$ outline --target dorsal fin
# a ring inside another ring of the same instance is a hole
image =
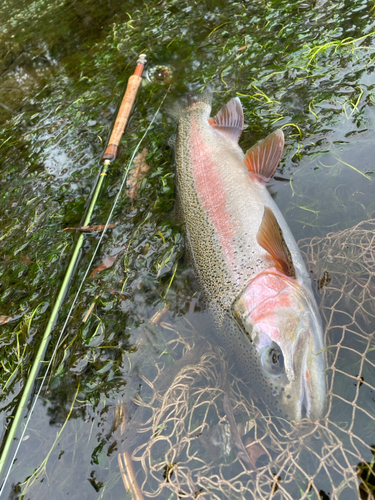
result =
[[[244,125],[244,118],[243,111],[240,99],[237,97],[231,99],[217,114],[215,117],[209,119],[209,123],[215,128],[232,140],[238,142],[240,136],[242,132]]]
[[[269,135],[264,139],[255,144],[252,148],[247,151],[244,161],[247,167],[252,174],[254,174],[257,180],[263,183],[268,182],[269,178],[273,175],[278,165],[282,155],[284,144],[284,133],[279,129]]]
[[[257,236],[257,240],[260,246],[266,250],[276,262],[281,271],[288,276],[296,278],[295,270],[290,252],[284,239],[282,231],[273,212],[269,207],[265,207],[265,208],[261,224]]]

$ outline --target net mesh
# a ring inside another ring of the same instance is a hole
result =
[[[375,438],[375,346],[374,342],[375,308],[375,218],[339,232],[331,233],[326,237],[300,241],[300,246],[317,287],[321,311],[325,327],[325,342],[327,358],[327,404],[325,417],[315,424],[304,419],[299,425],[271,416],[243,382],[221,348],[206,340],[198,341],[194,326],[185,318],[181,328],[166,322],[159,325],[166,339],[165,352],[174,361],[175,373],[170,381],[171,365],[164,357],[141,372],[144,390],[132,400],[142,412],[142,420],[138,424],[130,445],[119,453],[119,462],[125,485],[136,498],[199,498],[222,499],[226,498],[287,499],[373,499]],[[119,432],[126,433],[127,427],[124,418]]]

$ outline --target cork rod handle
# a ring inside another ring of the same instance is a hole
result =
[[[138,90],[142,82],[142,74],[146,60],[146,56],[142,53],[137,61],[137,65],[134,74],[129,78],[124,96],[109,140],[108,145],[101,159],[102,163],[106,161],[112,163],[115,159],[117,155],[117,150],[131,113]]]

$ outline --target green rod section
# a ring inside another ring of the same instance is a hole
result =
[[[40,368],[43,362],[45,353],[51,338],[51,332],[56,322],[59,310],[68,288],[73,273],[78,260],[84,239],[84,235],[81,233],[77,241],[59,293],[50,316],[40,345],[25,386],[12,423],[7,435],[0,460],[0,477],[1,477],[6,463],[7,463],[10,451],[22,418],[26,413],[28,403]],[[101,188],[109,166],[111,162],[105,160],[92,197],[91,202],[86,214],[83,224],[84,226],[89,225],[94,208]],[[0,483],[0,496],[2,492],[2,487]]]

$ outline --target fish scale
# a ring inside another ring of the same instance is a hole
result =
[[[268,176],[272,174],[279,160],[278,153],[281,131],[253,148],[245,156],[237,142],[243,123],[242,108],[238,99],[231,100],[212,120],[210,116],[211,107],[206,95],[180,110],[178,132],[176,142],[176,186],[179,214],[183,224],[187,249],[203,296],[223,343],[234,353],[245,376],[261,389],[261,396],[274,411],[284,417],[299,420],[305,414],[311,418],[319,418],[323,412],[325,391],[324,372],[325,367],[324,356],[318,352],[323,348],[321,323],[308,275],[296,243],[281,213],[264,186]]]
[[[212,219],[199,198],[196,179],[194,175],[194,165],[198,163],[203,175],[206,175],[206,159],[203,155],[196,135],[191,135],[191,124],[190,120],[194,120],[199,126],[199,121],[206,122],[202,124],[201,129],[202,137],[201,144],[209,144],[209,152],[211,157],[215,157],[215,148],[220,151],[219,139],[206,125],[209,114],[209,109],[199,109],[189,115],[188,120],[181,117],[176,145],[176,160],[177,164],[176,179],[178,202],[185,228],[185,233],[188,247],[194,249],[193,256],[194,268],[201,285],[210,299],[214,298],[223,303],[230,305],[250,277],[247,272],[241,279],[239,270],[233,271],[227,260],[216,227],[221,221]],[[247,242],[238,237],[238,241],[231,242],[236,249],[237,268],[242,255]],[[196,141],[196,148],[201,154],[199,159],[191,157],[191,144]]]

